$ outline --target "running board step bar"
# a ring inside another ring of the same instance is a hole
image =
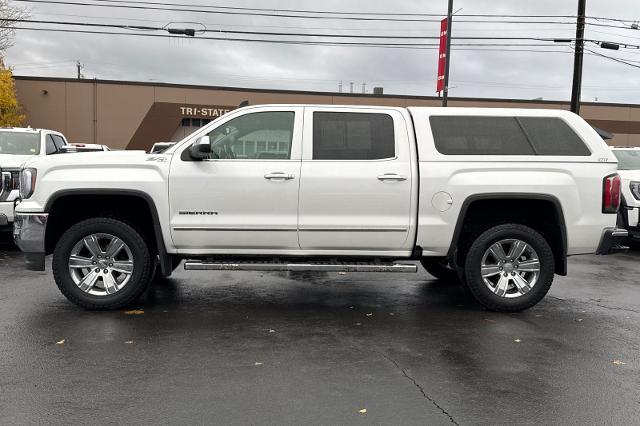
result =
[[[187,260],[184,265],[184,270],[212,270],[235,271],[306,271],[329,272],[360,272],[413,273],[417,272],[417,265],[413,264],[391,263],[296,263],[284,262],[280,263],[268,262],[251,262],[247,261],[231,262],[213,262],[193,260]]]

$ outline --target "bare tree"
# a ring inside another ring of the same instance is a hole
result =
[[[15,30],[18,24],[17,20],[25,19],[29,17],[29,15],[26,9],[15,6],[8,0],[0,0],[0,55],[2,55],[7,49],[13,45]]]

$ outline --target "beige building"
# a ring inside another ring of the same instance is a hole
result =
[[[440,106],[441,100],[435,97],[384,95],[369,95],[250,89],[135,82],[28,77],[15,77],[18,97],[27,116],[27,123],[33,127],[47,128],[63,132],[71,142],[104,144],[114,149],[148,149],[156,142],[178,140],[245,101],[253,105],[286,103],[341,104],[399,106]],[[613,133],[616,137],[609,143],[624,146],[640,146],[640,105],[583,103],[580,114],[593,125]],[[568,102],[452,98],[448,105],[460,107],[557,108],[568,109]]]

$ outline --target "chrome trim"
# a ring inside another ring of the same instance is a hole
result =
[[[13,234],[16,245],[25,253],[45,253],[45,238],[46,226],[49,214],[47,213],[16,213],[14,220],[14,229]]]
[[[298,231],[307,232],[407,232],[407,228],[302,228]]]
[[[198,231],[215,232],[234,231],[232,232],[241,231],[248,231],[271,232],[295,232],[298,230],[295,228],[261,228],[239,227],[174,227],[173,230],[176,231]]]
[[[365,263],[326,264],[318,263],[282,263],[230,262],[214,262],[186,261],[184,267],[185,270],[214,270],[237,271],[305,271],[328,272],[378,272],[413,273],[417,272],[417,265],[413,264],[387,263],[373,263],[369,264]]]
[[[0,170],[0,201],[6,201],[11,192],[10,186],[12,179],[11,172],[5,171]],[[4,196],[6,192],[6,197]]]

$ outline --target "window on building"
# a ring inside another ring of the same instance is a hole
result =
[[[181,122],[181,126],[184,127],[191,127],[191,119],[189,118],[183,118]]]
[[[392,117],[386,114],[365,113],[315,112],[313,126],[313,159],[318,160],[374,160],[391,158],[395,157],[395,141],[394,126]]]
[[[585,144],[565,122],[558,118],[550,117],[501,117],[479,116],[431,116],[430,121],[436,148],[441,153],[447,155],[548,155],[587,156],[591,154]]]

